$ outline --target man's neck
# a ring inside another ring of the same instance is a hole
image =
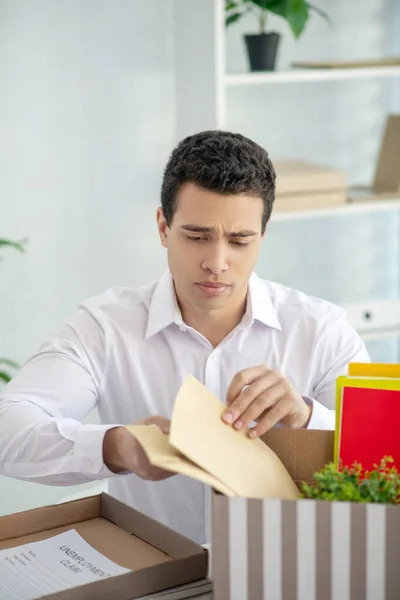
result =
[[[216,310],[211,312],[207,312],[192,310],[188,310],[184,307],[180,305],[183,320],[188,325],[205,337],[211,344],[214,348],[218,346],[227,335],[232,332],[241,321],[246,310],[247,298],[247,294],[240,304],[223,310]]]

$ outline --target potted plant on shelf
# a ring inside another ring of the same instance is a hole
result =
[[[7,358],[0,358],[0,382],[7,383],[13,377],[13,372],[19,368],[19,365],[15,362]],[[19,242],[15,242],[5,239],[0,239],[0,248],[5,247],[11,247],[21,252],[24,252],[24,247],[27,240],[23,240]]]
[[[328,21],[328,15],[317,7],[304,0],[225,0],[226,26],[233,24],[249,12],[257,17],[259,25],[259,34],[248,34],[244,36],[251,69],[252,71],[271,70],[275,69],[277,51],[281,34],[275,32],[266,33],[268,13],[273,13],[287,20],[295,38],[299,38],[310,16],[310,11],[314,11]]]

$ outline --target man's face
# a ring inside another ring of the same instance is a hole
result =
[[[262,239],[261,229],[263,208],[262,199],[244,195],[223,195],[200,188],[190,182],[182,186],[178,197],[177,206],[171,226],[167,227],[161,208],[157,214],[158,227],[163,246],[168,249],[168,262],[179,301],[187,307],[191,306],[201,311],[210,311],[232,307],[237,303],[242,303],[247,291],[248,280],[254,268],[259,252]]]

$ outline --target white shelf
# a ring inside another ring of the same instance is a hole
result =
[[[383,200],[350,202],[340,206],[328,207],[324,207],[317,209],[308,209],[289,211],[278,211],[272,212],[271,222],[279,222],[293,220],[300,220],[339,216],[337,217],[363,213],[382,212],[393,210],[400,210],[400,198],[393,198],[395,199]]]
[[[341,68],[331,69],[296,69],[284,71],[266,72],[252,72],[237,74],[226,74],[224,78],[225,85],[230,86],[256,85],[265,84],[304,82],[317,82],[343,80],[349,80],[369,78],[384,78],[400,76],[400,66],[388,66],[384,67]]]
[[[380,340],[387,339],[400,336],[400,297],[395,299],[374,301],[372,300],[361,303],[356,303],[341,305],[346,311],[348,320],[359,333],[365,341]]]

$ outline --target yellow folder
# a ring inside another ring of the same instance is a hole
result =
[[[349,376],[364,377],[381,377],[400,378],[400,364],[369,363],[349,363],[348,374]]]

